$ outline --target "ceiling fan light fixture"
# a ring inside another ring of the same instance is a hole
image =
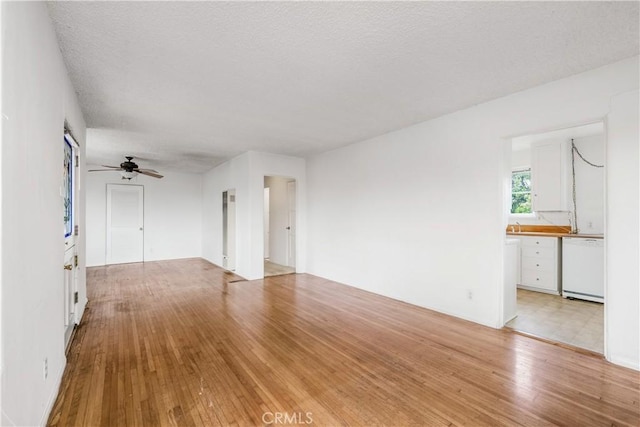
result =
[[[138,175],[138,173],[134,171],[121,171],[122,180],[123,179],[125,179],[130,180],[136,176]]]
[[[130,180],[140,174],[143,175],[159,179],[164,177],[158,171],[151,169],[140,169],[131,156],[126,156],[126,161],[121,163],[119,166],[106,165],[102,165],[103,169],[89,169],[88,172],[116,171],[120,173],[122,179],[126,180]]]

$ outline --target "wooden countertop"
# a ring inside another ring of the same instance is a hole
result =
[[[551,237],[555,237],[559,238],[564,237],[569,235],[571,234],[566,233],[544,232],[515,232],[507,231],[506,235],[513,236],[532,236]]]
[[[515,232],[507,231],[506,235],[513,236],[529,236],[552,237],[560,238],[564,237],[587,238],[603,239],[605,235],[601,234],[575,234],[569,233],[547,232]]]
[[[510,236],[529,236],[552,237],[560,238],[565,237],[587,238],[604,239],[604,234],[575,234],[571,233],[571,226],[567,225],[566,226],[548,225],[527,225],[509,224],[506,230],[506,234]],[[520,231],[510,231],[513,230],[522,230]]]

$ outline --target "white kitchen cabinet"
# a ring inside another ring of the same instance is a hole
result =
[[[520,288],[555,294],[560,294],[561,286],[561,255],[559,243],[559,238],[555,237],[521,236],[521,271]]]
[[[567,211],[567,153],[568,147],[566,143],[555,142],[540,142],[532,145],[531,152],[531,175],[532,209],[534,212],[557,211]]]

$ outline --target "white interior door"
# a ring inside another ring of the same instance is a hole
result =
[[[144,220],[143,207],[143,186],[133,185],[107,184],[107,188],[106,263],[113,264],[139,262],[143,261]]]
[[[236,209],[235,190],[231,189],[223,192],[223,267],[231,271],[235,271],[236,249]]]
[[[63,188],[64,224],[65,240],[64,249],[63,306],[64,343],[66,347],[71,338],[76,322],[75,316],[77,300],[77,256],[76,242],[78,218],[79,176],[77,172],[78,164],[78,145],[69,132],[64,134],[64,157],[62,190]]]
[[[75,297],[76,268],[77,266],[75,260],[75,247],[65,251],[64,264],[64,280],[63,278],[64,288],[63,296],[64,300],[64,315],[63,322],[65,333],[65,346],[69,343],[75,324],[75,308],[76,304]]]
[[[287,184],[287,193],[288,215],[288,224],[287,229],[288,233],[287,240],[287,265],[291,267],[296,267],[296,181],[289,181]]]

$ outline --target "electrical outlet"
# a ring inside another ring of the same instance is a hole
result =
[[[470,300],[474,299],[473,298],[473,291],[471,290],[467,290],[467,298]]]
[[[44,379],[46,380],[48,377],[48,358],[45,358],[43,364],[43,371]]]

